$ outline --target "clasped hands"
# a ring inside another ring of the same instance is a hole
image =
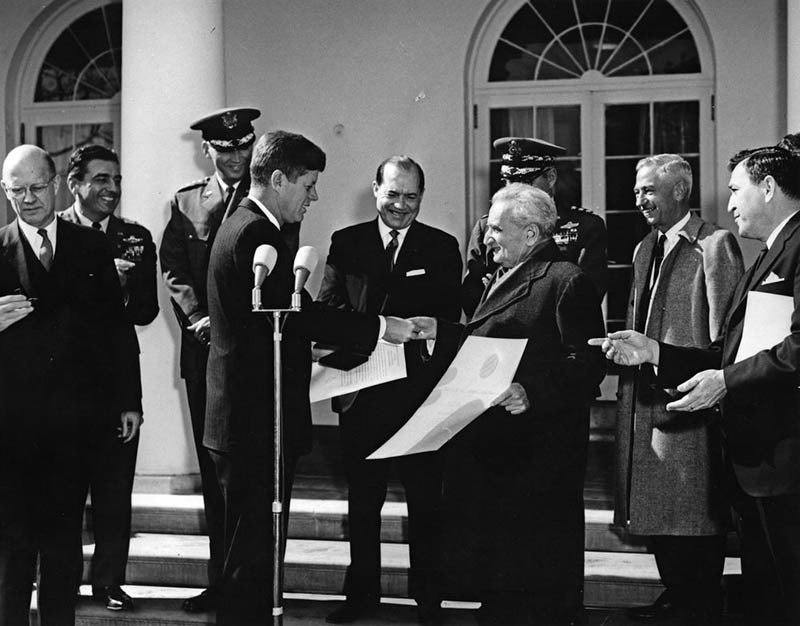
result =
[[[10,295],[0,296],[0,333],[10,326],[33,312],[33,305],[31,300],[24,295],[20,294],[14,294]]]
[[[593,338],[588,341],[590,346],[600,347],[607,359],[621,366],[636,366],[648,363],[658,367],[660,356],[660,347],[658,342],[638,332],[629,329],[608,334],[606,338]],[[679,385],[677,391],[686,395],[666,405],[666,410],[675,411],[692,412],[711,408],[718,404],[727,392],[723,370],[702,370]]]
[[[391,343],[404,343],[413,340],[427,340],[436,338],[437,322],[435,318],[422,316],[412,317],[407,319],[391,316],[386,316],[386,329],[382,338]]]

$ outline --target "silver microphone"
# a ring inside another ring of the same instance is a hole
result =
[[[308,279],[315,269],[319,261],[319,255],[315,248],[311,246],[303,246],[298,251],[295,258],[293,268],[295,277],[294,290],[292,297],[292,308],[299,311],[301,304],[301,294]]]
[[[261,297],[261,287],[266,278],[272,272],[277,260],[277,250],[272,245],[266,244],[261,244],[254,253],[252,266],[254,274],[254,286],[252,292],[252,305],[254,310],[260,310],[262,306]]]

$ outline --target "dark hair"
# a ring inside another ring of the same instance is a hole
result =
[[[796,133],[786,134],[777,145],[778,147],[795,152],[800,152],[800,132]]]
[[[255,145],[250,166],[251,182],[264,187],[268,186],[273,171],[279,170],[287,177],[290,182],[295,182],[298,177],[311,170],[320,172],[324,171],[326,163],[326,156],[323,150],[302,135],[279,130],[262,135],[258,140]]]
[[[754,149],[747,149],[739,151],[729,160],[728,167],[729,171],[733,171],[738,164],[742,163],[745,170],[753,183],[760,183],[769,175],[775,180],[779,188],[789,197],[795,199],[800,199],[800,156],[784,148],[776,146],[768,146]]]
[[[387,164],[392,164],[405,171],[411,171],[416,168],[419,181],[419,193],[424,192],[425,186],[425,178],[424,173],[420,165],[410,157],[403,155],[396,155],[388,158],[379,165],[376,174],[375,181],[378,185],[382,185],[383,179],[384,169]]]
[[[110,161],[119,164],[119,158],[116,152],[102,145],[94,144],[91,144],[80,147],[71,154],[68,164],[67,171],[68,176],[82,181],[87,170],[89,162],[95,160]]]

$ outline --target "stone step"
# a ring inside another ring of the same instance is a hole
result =
[[[133,585],[156,585],[174,587],[204,587],[206,583],[207,538],[202,536],[155,534],[141,533],[132,538],[126,580]],[[631,552],[612,552],[586,551],[585,556],[585,604],[596,606],[625,606],[652,601],[661,591],[653,555]],[[299,539],[289,539],[287,546],[285,573],[285,588],[287,592],[310,593],[339,593],[343,587],[345,571],[349,560],[349,549],[346,542]],[[407,592],[408,550],[406,544],[386,543],[382,545],[382,594],[389,597],[405,597]],[[740,573],[739,559],[729,557],[726,562],[726,574]],[[94,545],[84,545],[84,558],[87,563]]]

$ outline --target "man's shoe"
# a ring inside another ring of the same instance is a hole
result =
[[[418,605],[418,622],[423,626],[439,626],[444,621],[440,604],[436,603],[423,603]]]
[[[117,585],[100,587],[93,587],[92,595],[95,600],[105,603],[107,609],[115,611],[133,610],[134,606],[132,598]]]
[[[215,611],[218,605],[219,595],[219,590],[215,587],[209,587],[203,591],[198,595],[188,598],[182,603],[182,608],[185,612],[192,613],[202,613]]]
[[[377,610],[379,603],[375,602],[362,602],[347,600],[339,607],[326,616],[325,622],[333,624],[343,624],[352,623],[364,618],[373,616]]]
[[[655,622],[672,618],[684,612],[684,606],[676,601],[673,595],[668,592],[663,592],[653,604],[629,608],[626,612],[627,616],[637,621],[646,622]]]

